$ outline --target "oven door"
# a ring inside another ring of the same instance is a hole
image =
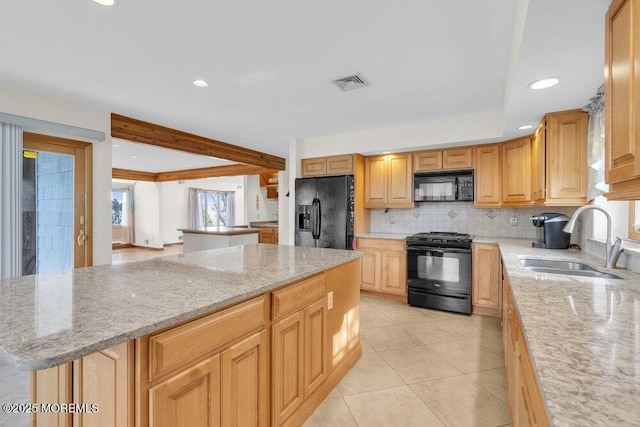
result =
[[[430,248],[409,246],[407,250],[408,274],[408,288],[446,295],[471,295],[471,276],[472,272],[471,249],[455,248],[442,248],[436,247]]]

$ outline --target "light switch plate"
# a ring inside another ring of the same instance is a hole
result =
[[[510,220],[510,226],[517,226],[518,222],[518,218],[516,217],[511,217]]]
[[[333,291],[332,291],[327,294],[327,300],[328,308],[329,310],[333,308]]]

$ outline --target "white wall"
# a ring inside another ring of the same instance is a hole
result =
[[[139,181],[134,184],[135,210],[135,232],[134,245],[139,246],[157,248],[162,248],[164,244],[171,244],[181,242],[179,228],[187,228],[189,224],[188,199],[189,188],[196,188],[221,191],[236,191],[236,206],[235,225],[243,225],[249,223],[245,219],[245,201],[243,177],[226,177],[222,178],[164,182],[159,183]]]
[[[278,200],[270,200],[266,198],[266,188],[260,188],[260,175],[248,175],[245,180],[246,196],[247,222],[256,221],[274,221],[278,219]]]
[[[67,99],[21,89],[0,85],[0,112],[42,120],[104,132],[106,139],[100,142],[85,140],[93,144],[93,236],[89,236],[93,241],[93,261],[94,265],[111,263],[111,161],[110,112],[86,105]],[[83,140],[82,138],[70,137],[71,139]],[[70,136],[59,134],[55,136],[66,137]],[[24,129],[36,132],[36,130]]]
[[[235,225],[244,225],[249,223],[245,219],[245,199],[244,180],[241,175],[240,177],[224,177],[212,179],[191,180],[187,180],[182,184],[178,181],[166,182],[160,183],[160,204],[161,222],[160,220],[162,242],[170,244],[182,241],[178,238],[183,234],[176,229],[180,228],[187,228],[189,224],[188,199],[189,188],[199,188],[208,190],[225,191],[232,191],[236,192],[235,203]]]

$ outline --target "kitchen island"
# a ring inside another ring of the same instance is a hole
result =
[[[249,244],[258,243],[260,229],[256,228],[225,226],[216,226],[212,227],[188,228],[177,229],[183,233],[183,253],[222,248],[226,247]]]
[[[516,310],[518,328],[529,357],[549,425],[566,426],[639,425],[640,419],[640,275],[624,270],[605,269],[603,260],[579,250],[551,250],[531,247],[531,240],[498,238],[476,238],[473,243],[494,243],[500,246],[505,275]],[[521,264],[520,258],[533,258],[576,261],[589,264],[602,271],[618,275],[622,279],[594,278],[531,271]],[[515,397],[511,402],[512,415],[519,398]],[[542,420],[537,420],[538,425],[546,425]],[[518,419],[513,419],[513,424],[518,426]],[[514,392],[510,386],[509,395]]]
[[[76,421],[104,425],[114,419],[116,425],[165,426],[180,420],[186,425],[300,425],[324,399],[360,356],[359,313],[360,254],[352,251],[254,244],[166,257],[124,264],[99,266],[58,273],[22,277],[0,281],[0,357],[22,369],[34,371],[32,396],[37,403],[99,404],[99,413],[35,414],[36,423]]]

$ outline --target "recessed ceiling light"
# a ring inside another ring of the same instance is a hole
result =
[[[136,156],[131,156],[132,159],[136,159],[138,157]]]
[[[198,87],[207,87],[208,85],[208,83],[206,81],[199,79],[193,81],[193,84]]]
[[[121,145],[117,144],[113,144],[113,147],[118,147]]]
[[[93,0],[97,3],[106,6],[112,6],[115,4],[115,0]]]
[[[390,154],[390,151],[383,151],[382,154]]]
[[[533,125],[523,125],[516,128],[519,130],[524,130],[533,128]]]
[[[552,77],[548,78],[544,78],[533,82],[528,85],[529,88],[532,89],[536,90],[548,88],[554,86],[559,83],[560,79],[559,77]]]

